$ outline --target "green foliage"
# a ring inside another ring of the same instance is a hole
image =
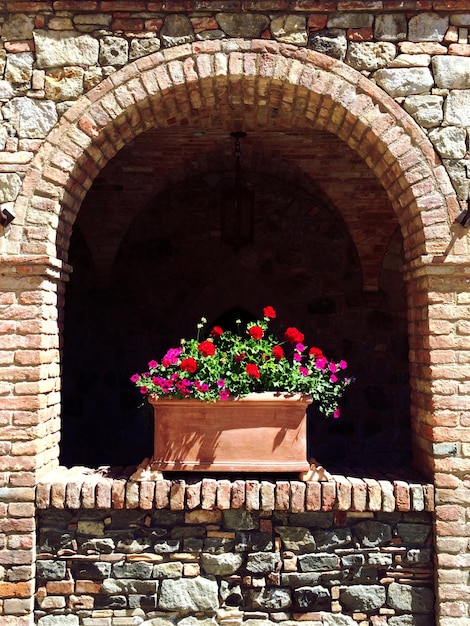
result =
[[[346,387],[353,381],[345,375],[347,364],[344,360],[337,362],[329,361],[318,347],[309,348],[303,344],[304,335],[294,327],[287,328],[281,337],[271,332],[268,327],[277,314],[272,307],[265,307],[263,319],[249,323],[242,329],[239,321],[237,332],[225,331],[216,325],[203,339],[206,322],[204,317],[198,325],[196,338],[181,341],[180,347],[169,349],[160,362],[150,360],[147,372],[133,375],[131,379],[145,396],[152,393],[162,397],[183,399],[188,398],[210,401],[225,400],[232,396],[242,397],[252,392],[275,391],[308,394],[326,416],[340,417],[339,403]]]

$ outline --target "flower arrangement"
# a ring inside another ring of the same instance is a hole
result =
[[[181,341],[180,347],[169,349],[160,362],[153,360],[148,363],[149,370],[142,374],[135,373],[130,379],[145,396],[151,393],[169,398],[181,399],[188,398],[209,401],[226,400],[231,396],[243,397],[252,392],[272,391],[309,394],[325,416],[340,417],[339,402],[345,389],[353,380],[344,374],[348,364],[343,360],[336,362],[328,360],[319,348],[304,346],[304,334],[294,327],[287,327],[281,336],[268,331],[271,320],[277,318],[274,307],[268,306],[263,309],[263,319],[248,323],[244,331],[240,329],[241,322],[237,319],[238,333],[224,330],[219,326],[214,326],[206,336],[203,331],[207,322],[204,317],[198,325],[196,338]]]

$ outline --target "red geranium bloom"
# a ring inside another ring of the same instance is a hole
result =
[[[202,342],[198,345],[198,351],[205,357],[214,355],[216,350],[214,345],[211,341],[207,340]]]
[[[194,373],[197,369],[197,363],[195,359],[191,357],[182,360],[180,367],[182,370],[187,371],[191,373]]]
[[[322,350],[316,347],[311,347],[309,350],[309,355],[315,359],[316,359],[320,358],[324,356]]]
[[[245,357],[245,353],[241,353],[234,356],[234,360],[236,363],[240,363]]]
[[[277,361],[281,360],[284,356],[284,351],[282,347],[278,345],[276,345],[275,347],[274,345],[272,352],[274,357]]]
[[[246,367],[246,373],[250,376],[254,378],[259,379],[260,377],[260,373],[257,365],[255,364],[247,364]]]
[[[260,340],[263,336],[264,332],[262,328],[257,325],[253,326],[249,328],[249,333],[252,338],[256,340]]]
[[[293,327],[288,327],[285,332],[284,335],[287,341],[294,344],[298,343],[302,343],[304,340],[304,334],[300,332],[297,328]]]
[[[268,306],[263,309],[264,316],[268,318],[272,319],[276,318],[276,312],[274,308],[270,306]]]
[[[214,326],[211,332],[211,336],[215,338],[220,337],[223,333],[223,329],[219,326]]]

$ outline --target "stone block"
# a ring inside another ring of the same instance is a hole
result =
[[[164,610],[183,612],[192,611],[214,611],[219,608],[218,593],[218,586],[216,581],[210,580],[200,577],[176,580],[163,580],[161,584],[160,595],[158,607]]]

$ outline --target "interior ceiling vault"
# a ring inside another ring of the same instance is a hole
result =
[[[320,194],[333,211],[337,211],[349,231],[361,261],[366,288],[373,289],[377,286],[377,263],[372,260],[383,256],[397,225],[397,221],[385,191],[362,159],[341,140],[328,132],[285,130],[281,131],[255,130],[241,140],[241,165],[244,172],[255,174],[262,185],[264,176],[273,176],[299,188],[317,198]],[[95,180],[84,201],[78,217],[77,223],[85,238],[94,249],[102,249],[104,245],[114,252],[96,260],[98,273],[103,275],[109,272],[113,257],[128,229],[136,218],[160,192],[191,178],[232,171],[234,167],[234,141],[224,128],[177,127],[153,129],[141,134],[119,152],[103,169]]]

